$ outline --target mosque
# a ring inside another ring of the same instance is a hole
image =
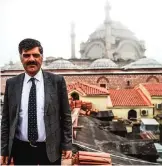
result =
[[[80,44],[80,58],[76,58],[75,51],[75,26],[76,25],[72,24],[71,31],[71,59],[66,59],[60,58],[48,57],[44,60],[43,65],[43,69],[54,73],[63,74],[68,84],[79,81],[80,82],[84,82],[92,84],[110,89],[132,88],[141,83],[152,82],[162,82],[162,65],[154,59],[150,59],[145,56],[145,46],[144,41],[138,40],[134,33],[121,23],[116,21],[113,21],[110,16],[110,5],[107,0],[105,7],[105,20],[95,31],[90,34],[88,39]],[[16,63],[10,63],[1,68],[2,86],[2,92],[4,91],[5,83],[6,79],[13,76],[23,72],[23,68],[20,61]]]
[[[110,92],[116,94],[116,90],[130,90],[147,83],[151,84],[161,83],[160,87],[162,88],[162,65],[154,59],[149,59],[145,54],[146,49],[144,41],[140,40],[136,37],[134,33],[121,23],[116,21],[113,21],[110,16],[110,5],[107,0],[105,7],[105,20],[95,31],[90,34],[88,39],[80,44],[80,58],[76,58],[75,49],[75,26],[76,25],[72,24],[70,38],[71,36],[71,58],[69,59],[58,58],[52,57],[48,57],[44,60],[42,68],[47,71],[57,74],[63,75],[65,79],[68,86],[73,87],[69,93],[71,93],[75,90],[78,89],[77,93],[91,96],[96,95],[101,96],[101,92],[106,95]],[[6,65],[1,68],[1,94],[4,94],[5,84],[7,79],[23,72],[23,67],[19,61],[15,63],[10,63]],[[126,94],[126,91],[118,92],[122,96],[121,94]],[[162,93],[161,98],[158,103],[162,105],[161,101],[162,99]],[[109,91],[109,92],[105,92],[103,88]],[[153,112],[153,107],[151,106],[151,112]],[[84,87],[85,92],[80,88]],[[131,95],[132,91],[128,94]],[[128,109],[126,115],[128,115]],[[137,93],[133,91],[134,94]],[[149,106],[152,104],[147,104]]]

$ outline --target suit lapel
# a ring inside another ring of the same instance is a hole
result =
[[[26,75],[24,73],[22,74],[18,77],[18,81],[17,81],[15,89],[16,95],[16,101],[18,108],[20,108],[21,100],[22,91],[24,76]]]
[[[55,88],[54,87],[53,81],[51,80],[53,80],[49,74],[47,72],[43,71],[44,83],[44,95],[45,93],[44,97],[45,95],[44,104],[44,111],[46,115],[48,108],[48,107],[51,100],[51,94],[56,92]]]

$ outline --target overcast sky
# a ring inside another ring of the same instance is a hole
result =
[[[76,53],[77,57],[80,57],[79,51],[80,43],[87,40],[89,36],[99,25],[103,23],[105,15],[104,14],[104,8],[106,0],[0,0],[0,58],[1,56],[0,67],[11,60],[14,62],[19,61],[18,45],[21,40],[25,38],[34,38],[40,40],[44,48],[44,57],[51,56],[57,57],[70,58],[71,54],[70,39],[70,24],[73,20],[76,25]],[[133,31],[139,39],[145,41],[147,50],[145,54],[148,58],[153,58],[162,63],[162,23],[161,19],[162,13],[162,0],[109,0],[111,7],[111,20],[119,21]]]

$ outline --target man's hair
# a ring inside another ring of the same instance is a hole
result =
[[[23,50],[26,51],[30,50],[36,47],[39,47],[39,50],[40,54],[43,54],[43,46],[42,48],[41,43],[37,40],[29,38],[22,40],[19,44],[18,50],[19,48],[19,52],[21,55]]]

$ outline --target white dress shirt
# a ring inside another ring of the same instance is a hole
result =
[[[16,136],[16,138],[17,138],[23,141],[28,141],[28,107],[29,95],[32,84],[32,82],[28,80],[30,80],[31,76],[29,76],[26,72],[25,74],[22,91],[21,101],[21,105],[19,114],[18,125]],[[44,116],[44,83],[42,70],[41,70],[33,77],[35,78],[36,90],[37,111],[37,119],[38,137],[38,142],[42,142],[45,141],[46,137],[45,129]]]

